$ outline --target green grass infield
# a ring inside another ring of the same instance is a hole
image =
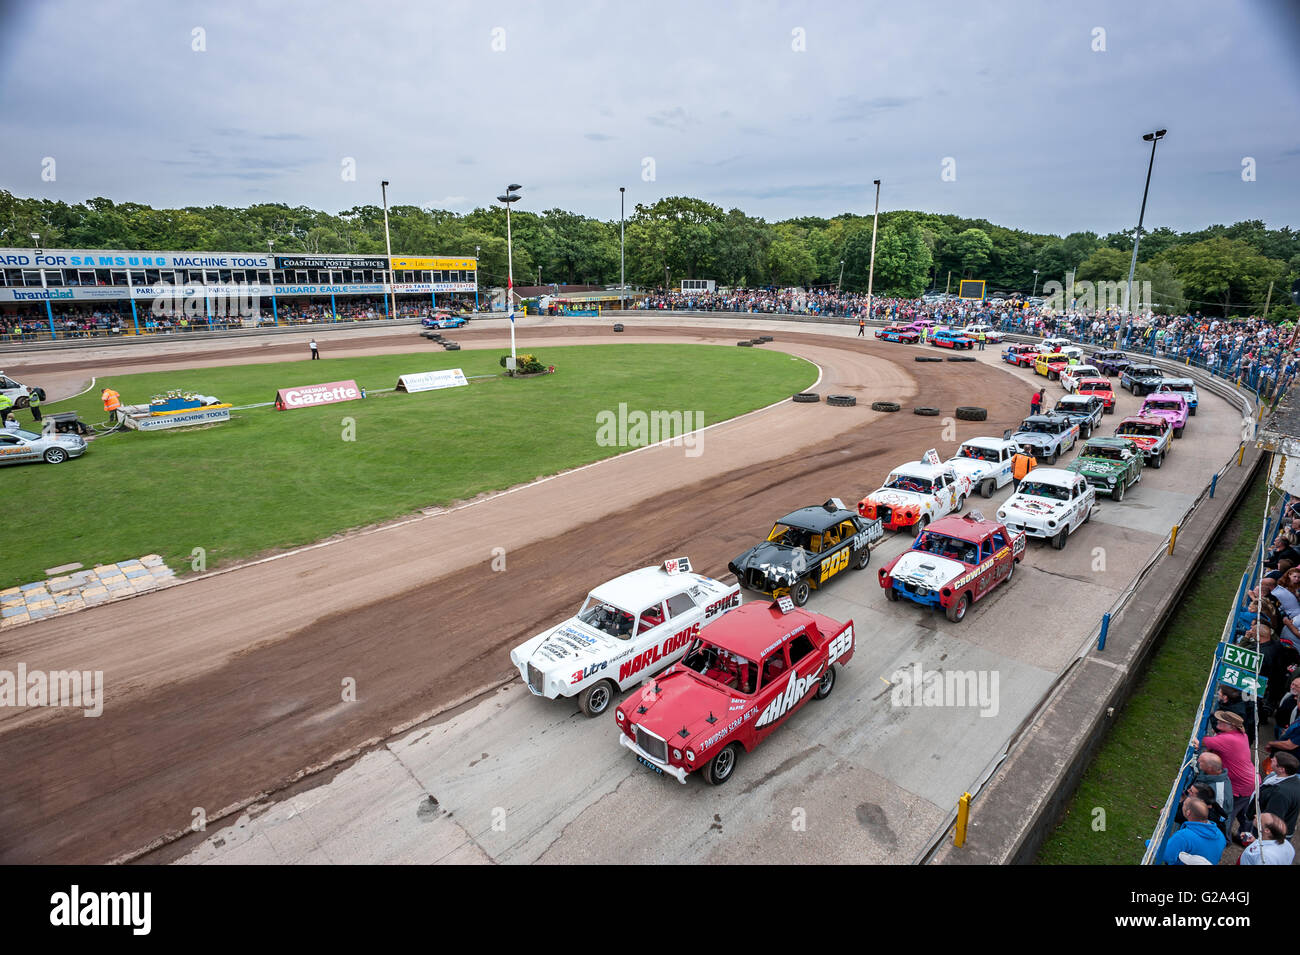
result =
[[[818,373],[812,363],[779,352],[708,345],[642,344],[520,349],[557,368],[556,374],[514,379],[502,377],[499,349],[420,353],[191,369],[104,378],[87,394],[43,406],[47,412],[76,410],[87,423],[105,420],[99,390],[111,386],[131,405],[172,389],[213,395],[236,406],[272,401],[278,388],[352,379],[372,394],[365,400],[282,411],[267,407],[235,411],[228,422],[189,430],[117,433],[92,440],[85,456],[59,465],[31,464],[0,468],[0,478],[26,501],[6,531],[0,562],[0,589],[45,578],[44,568],[75,562],[92,566],[158,552],[179,573],[193,573],[192,553],[202,547],[208,570],[253,556],[307,544],[347,530],[383,522],[433,506],[443,506],[619,454],[631,448],[597,442],[600,412],[693,412],[707,426],[777,401],[811,385]],[[394,387],[399,375],[453,368],[488,377],[460,387],[414,394],[373,392]],[[24,410],[20,425],[32,427]]]

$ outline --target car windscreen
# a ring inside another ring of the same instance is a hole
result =
[[[1161,386],[1161,391],[1175,391],[1179,392],[1190,393],[1194,391],[1195,386],[1192,384],[1177,383],[1177,384],[1166,383]]]
[[[1055,434],[1056,430],[1055,426],[1048,422],[1035,422],[1028,420],[1021,422],[1020,432],[1025,433]]]
[[[623,639],[628,639],[632,636],[634,620],[633,615],[609,603],[599,600],[593,595],[589,595],[587,600],[577,618],[583,623],[606,634]]]
[[[1108,380],[1096,379],[1086,379],[1079,382],[1079,390],[1084,391],[1091,391],[1098,390],[1107,391],[1111,390],[1111,386]]]
[[[1159,437],[1163,432],[1163,428],[1157,425],[1151,424],[1143,424],[1131,423],[1122,426],[1119,430],[1119,434]]]
[[[8,432],[28,441],[34,441],[39,440],[40,435],[23,430],[13,430],[15,431]]]
[[[888,482],[884,486],[885,488],[927,494],[932,491],[933,484],[930,479],[902,474],[890,475]]]
[[[997,462],[999,459],[999,453],[995,449],[983,448],[970,445],[964,445],[959,450],[958,457],[968,459],[978,460],[990,462]]]
[[[756,663],[740,655],[724,649],[702,639],[697,639],[682,660],[682,665],[707,679],[740,693],[751,694],[756,690],[758,671]]]
[[[1176,411],[1181,410],[1182,406],[1181,402],[1172,400],[1158,401],[1148,400],[1143,407],[1148,410],[1155,410]]]
[[[1088,445],[1084,449],[1080,456],[1120,461],[1124,460],[1124,449],[1107,446],[1100,446]]]
[[[1020,486],[1019,493],[1023,494],[1064,501],[1070,499],[1070,492],[1068,488],[1037,481],[1023,481]]]
[[[805,529],[790,526],[777,522],[768,536],[767,541],[780,545],[793,548],[800,547],[809,550],[811,541],[811,532]]]
[[[978,549],[976,544],[946,535],[926,531],[914,545],[913,549],[949,559],[961,561],[968,564],[976,563],[978,559]]]

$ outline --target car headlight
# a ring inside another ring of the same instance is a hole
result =
[[[1112,486],[1116,484],[1116,477],[1112,476],[1108,478],[1108,484]]]
[[[620,723],[624,722],[626,718],[624,712],[620,709],[616,711],[616,721],[620,722]]]
[[[688,762],[694,762],[695,758],[694,750],[690,749],[685,750],[685,755]]]
[[[682,752],[677,749],[673,749],[672,754],[674,759],[681,760],[682,756]]]
[[[1056,525],[1056,521],[1050,519],[1046,522],[1049,528],[1054,528]]]

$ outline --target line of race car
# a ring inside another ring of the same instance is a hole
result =
[[[695,572],[685,556],[624,574],[590,591],[576,615],[515,647],[509,658],[532,694],[545,698],[575,698],[582,713],[595,718],[614,708],[620,743],[653,772],[685,781],[695,771],[716,786],[732,777],[741,752],[749,752],[808,702],[831,695],[838,668],[849,662],[855,650],[855,625],[803,609],[812,591],[823,588],[846,569],[863,570],[886,529],[913,535],[913,545],[877,572],[885,598],[943,610],[950,622],[961,622],[972,605],[1012,579],[1032,536],[1062,549],[1073,532],[1089,521],[1099,492],[1118,503],[1141,476],[1145,462],[1159,468],[1199,402],[1194,381],[1165,378],[1159,369],[1115,352],[1095,353],[1088,365],[1082,350],[1065,340],[1048,339],[1039,346],[1009,345],[1001,359],[1062,383],[1067,392],[1049,413],[1030,416],[1000,437],[971,437],[946,462],[933,450],[892,470],[880,488],[863,497],[853,511],[837,498],[782,515],[765,539],[728,563],[734,585]],[[1047,463],[1029,470],[991,520],[977,511],[960,515],[976,490],[986,498],[1013,481],[1014,457],[1020,452]],[[1122,420],[1113,437],[1094,434],[1116,403],[1108,374],[1145,401],[1139,414]],[[963,347],[959,330],[937,329],[926,334],[939,347]],[[1080,455],[1063,468],[1052,466],[1081,439]],[[773,599],[742,603],[744,589]],[[616,706],[615,696],[636,686],[641,689]]]

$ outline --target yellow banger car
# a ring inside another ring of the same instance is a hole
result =
[[[1050,380],[1058,380],[1062,371],[1069,367],[1069,356],[1061,352],[1039,354],[1035,362],[1035,372],[1039,375],[1045,376]]]

